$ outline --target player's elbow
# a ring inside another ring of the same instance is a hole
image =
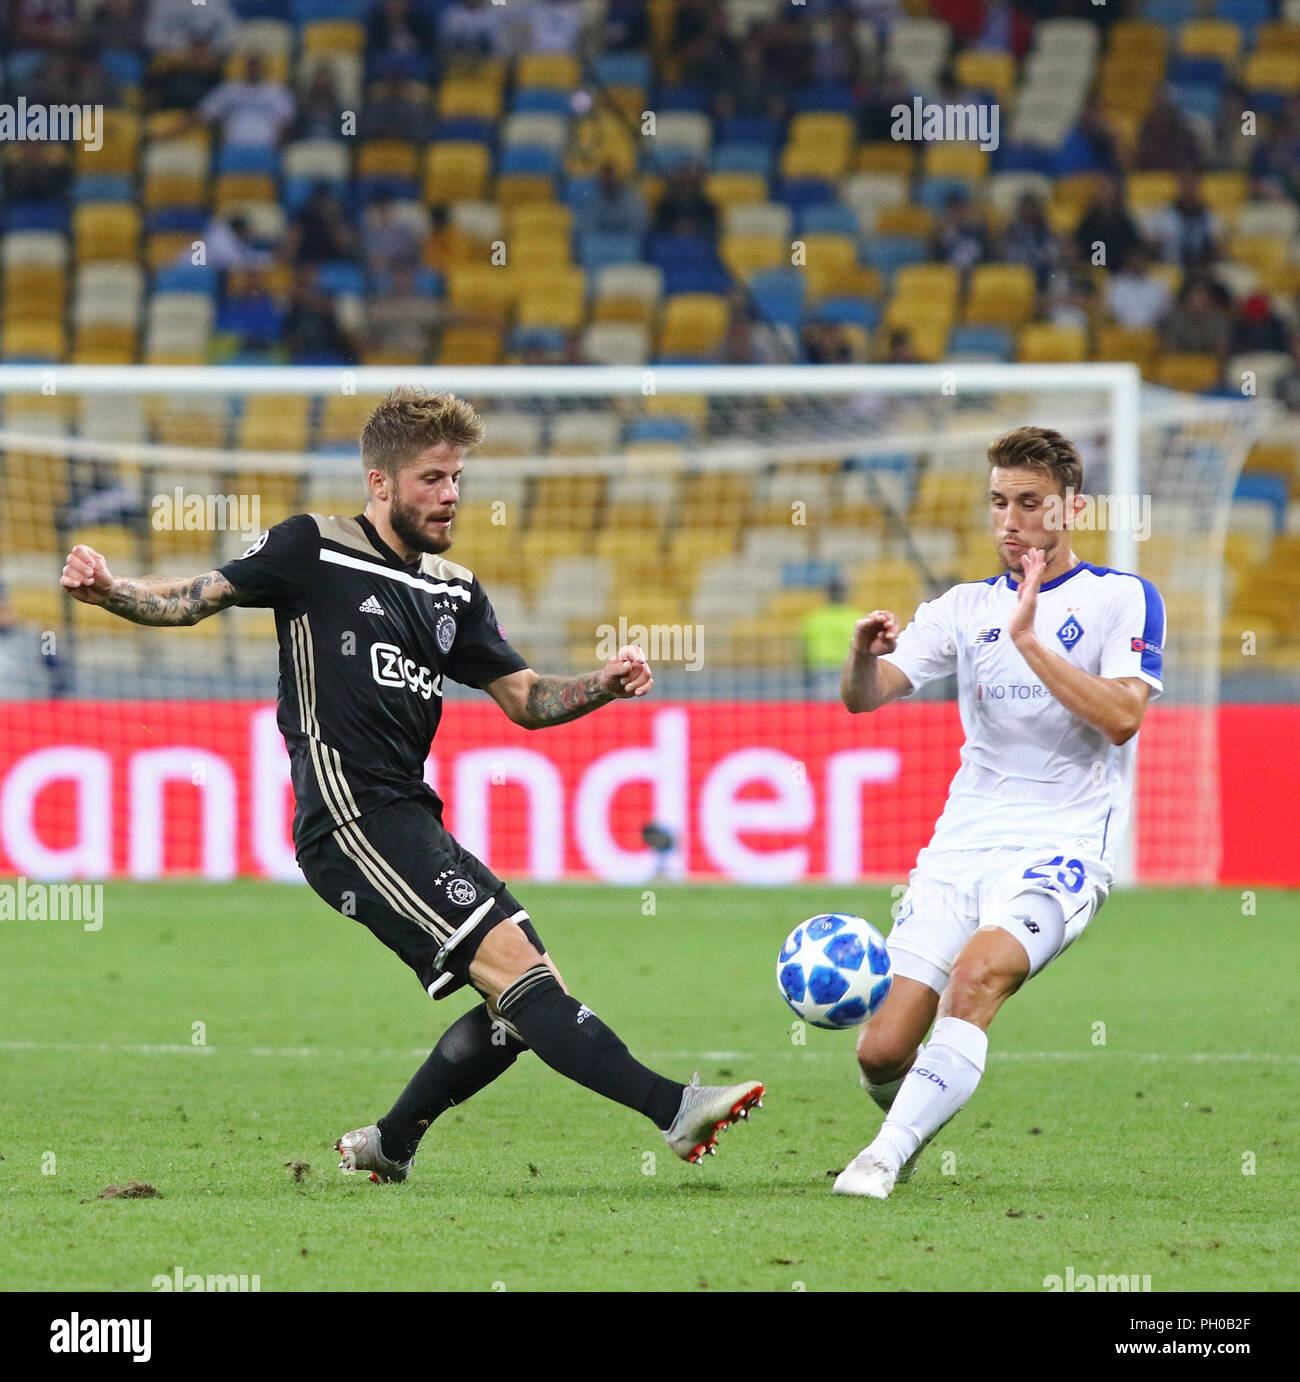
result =
[[[1112,727],[1109,732],[1109,738],[1111,743],[1116,746],[1121,746],[1133,738],[1138,732],[1141,722],[1141,716],[1126,716],[1119,724]]]

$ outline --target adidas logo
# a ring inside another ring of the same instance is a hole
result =
[[[359,607],[359,612],[381,616],[385,615],[385,611],[374,595],[370,595]]]

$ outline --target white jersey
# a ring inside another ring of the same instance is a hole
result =
[[[1120,746],[1060,705],[1029,666],[1005,632],[1017,602],[1018,582],[1006,574],[979,582],[959,584],[921,606],[899,637],[896,651],[883,657],[903,671],[913,686],[956,672],[965,740],[960,762],[930,845],[940,849],[983,849],[1011,845],[1069,847],[1109,864],[1131,801],[1137,736]],[[1039,588],[1034,631],[1047,648],[1089,673],[1108,678],[1138,677],[1160,694],[1165,622],[1164,602],[1154,586],[1141,577],[1082,562]]]

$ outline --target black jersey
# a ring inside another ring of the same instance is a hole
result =
[[[437,797],[423,780],[423,769],[441,717],[443,678],[478,687],[528,666],[524,658],[509,644],[481,584],[469,569],[432,554],[406,565],[363,516],[346,518],[301,514],[274,526],[220,572],[240,592],[242,604],[274,608],[279,646],[278,723],[289,751],[296,804],[292,835],[298,848],[379,806],[407,797]]]

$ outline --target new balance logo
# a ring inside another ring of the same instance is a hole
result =
[[[1040,926],[1027,916],[1020,914],[1015,914],[1014,919],[1021,922],[1032,934],[1038,934],[1040,931]]]
[[[997,641],[1002,631],[1000,627],[983,629],[978,632],[973,640],[975,644],[989,644]]]
[[[359,612],[380,616],[385,616],[385,611],[374,595],[370,595],[359,607]]]

